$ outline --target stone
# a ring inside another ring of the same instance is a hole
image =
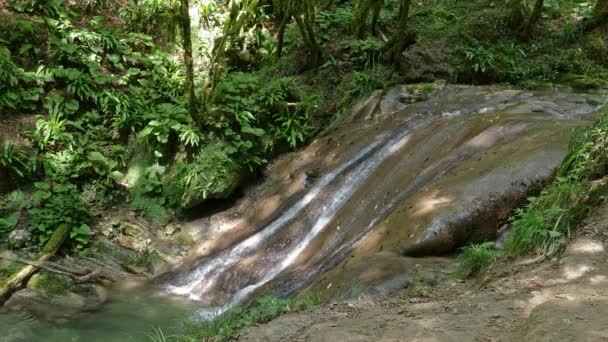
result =
[[[172,236],[178,232],[182,230],[181,229],[180,225],[172,223],[165,226],[164,231],[167,236]]]
[[[8,239],[9,245],[12,249],[20,249],[26,247],[27,243],[31,240],[32,236],[30,232],[26,230],[22,229],[17,229],[12,231],[9,235]]]
[[[95,284],[74,284],[71,278],[61,275],[43,271],[36,274],[29,280],[25,289],[18,291],[6,302],[5,306],[9,309],[15,311],[24,311],[40,319],[56,322],[62,322],[67,320],[76,318],[80,313],[99,310],[108,299],[107,291],[102,286]]]

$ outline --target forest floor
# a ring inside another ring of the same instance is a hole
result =
[[[385,298],[362,298],[315,307],[301,312],[283,316],[267,324],[246,329],[242,333],[239,341],[477,341],[608,341],[608,202],[596,209],[578,230],[564,253],[558,258],[541,260],[528,258],[497,264],[479,278],[465,281],[452,278],[427,291],[423,291],[416,296],[403,294]]]

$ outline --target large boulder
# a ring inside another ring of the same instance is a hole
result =
[[[344,116],[339,126],[320,137],[304,150],[278,159],[269,169],[264,183],[248,191],[246,198],[221,218],[213,218],[211,226],[199,220],[191,227],[193,231],[198,227],[205,239],[194,251],[201,254],[168,278],[175,292],[215,302],[240,301],[253,293],[269,290],[281,295],[288,295],[310,284],[318,291],[330,289],[349,292],[354,288],[384,289],[405,286],[413,263],[412,257],[432,256],[450,253],[467,243],[494,239],[499,228],[513,208],[520,206],[549,179],[566,154],[571,131],[592,124],[591,115],[603,100],[599,95],[561,92],[529,92],[498,87],[438,86],[426,100],[411,87],[398,86],[363,102],[355,111]]]
[[[186,183],[181,198],[181,205],[185,208],[192,208],[210,199],[226,199],[230,197],[239,186],[242,179],[242,168],[227,152],[227,146],[221,142],[216,142],[205,146],[199,153],[194,162],[186,165],[189,182]]]

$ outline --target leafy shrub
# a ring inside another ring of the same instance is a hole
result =
[[[14,213],[4,217],[0,217],[0,232],[3,237],[4,237],[8,236],[8,232],[14,228],[17,224],[19,220],[18,221],[18,216]]]
[[[19,190],[15,190],[10,193],[2,200],[0,200],[0,212],[6,212],[17,211],[23,209],[27,207],[29,203],[28,200],[28,196],[24,192]]]
[[[26,170],[28,159],[29,159],[25,151],[16,147],[12,142],[8,141],[4,141],[3,148],[0,152],[0,166],[8,170],[14,174],[20,177],[24,177]]]
[[[139,177],[134,185],[133,194],[133,198],[131,202],[131,208],[140,212],[145,217],[155,223],[162,225],[166,225],[170,220],[169,213],[164,207],[167,203],[163,190],[164,179],[166,171],[166,167],[160,165],[157,163],[145,168],[143,172]]]
[[[386,88],[391,85],[395,84],[397,80],[391,75],[390,70],[380,65],[378,65],[373,68],[366,68],[362,71],[355,71],[353,74],[353,79],[346,92],[347,97],[351,100],[356,99],[373,91],[373,90]]]
[[[87,203],[83,201],[76,187],[70,184],[60,184],[52,185],[48,183],[39,182],[34,184],[37,190],[34,194],[32,207],[29,211],[30,225],[35,235],[38,236],[40,243],[46,242],[51,236],[56,228],[62,224],[69,224],[76,233],[72,237],[78,246],[88,241],[83,235],[87,235],[87,227],[83,227],[84,223],[91,217]]]
[[[314,132],[313,126],[310,122],[310,114],[318,104],[315,97],[307,96],[301,88],[296,85],[294,77],[284,77],[268,81],[255,74],[231,73],[216,88],[212,99],[216,106],[212,109],[214,121],[214,127],[219,131],[230,146],[228,150],[229,154],[238,153],[246,166],[253,169],[266,162],[264,158],[266,151],[273,149],[281,151],[287,147],[293,149],[306,141]]]

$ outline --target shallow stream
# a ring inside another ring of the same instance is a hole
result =
[[[13,312],[0,308],[0,342],[6,342],[107,342],[120,341],[131,342],[155,341],[149,337],[159,328],[166,333],[184,324],[196,309],[195,303],[180,297],[166,295],[161,289],[149,287],[145,288],[136,288],[110,291],[108,303],[100,311],[80,313],[76,319],[63,319],[57,316],[47,320],[36,319],[25,312]]]

